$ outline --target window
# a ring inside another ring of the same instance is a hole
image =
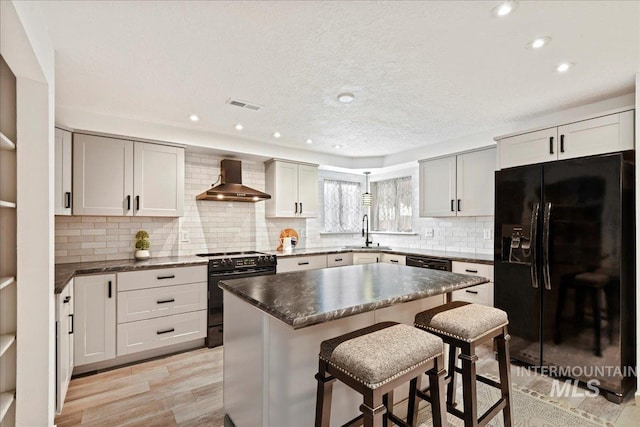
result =
[[[324,182],[324,214],[325,232],[355,232],[359,231],[359,223],[361,212],[360,202],[361,192],[360,183],[326,179]]]
[[[377,231],[402,232],[412,232],[412,189],[411,176],[375,182],[371,182],[371,192],[373,196],[373,201],[371,209],[372,223],[372,230]]]

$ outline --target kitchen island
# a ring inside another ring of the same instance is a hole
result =
[[[309,426],[314,425],[316,383],[314,376],[317,371],[319,346],[323,340],[379,322],[389,320],[411,324],[417,312],[442,304],[445,296],[453,291],[487,282],[487,278],[405,266],[379,263],[340,267],[224,281],[219,284],[224,291],[224,406],[228,419],[238,427],[262,426],[266,427]],[[340,383],[334,385],[331,425],[341,425],[357,415],[361,396]],[[399,393],[398,400],[407,397]]]

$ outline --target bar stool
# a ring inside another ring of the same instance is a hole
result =
[[[410,399],[406,423],[392,413],[393,405],[393,389],[402,384],[410,381],[411,394],[420,388],[420,378],[424,372],[428,370],[430,387],[433,391],[432,408],[434,426],[447,426],[446,417],[443,347],[443,341],[434,335],[417,329],[411,326],[392,322],[382,322],[322,342],[319,357],[319,370],[315,377],[318,383],[317,388],[315,427],[328,427],[330,422],[331,402],[333,382],[338,379],[349,387],[363,395],[363,403],[360,407],[361,414],[343,426],[349,426],[363,420],[365,427],[387,426],[390,421],[401,426],[415,426],[417,421],[417,399]]]
[[[449,365],[446,379],[447,387],[447,412],[463,420],[465,427],[484,426],[502,410],[505,427],[512,426],[513,405],[511,395],[510,360],[508,344],[510,337],[507,330],[508,318],[504,311],[490,307],[458,301],[454,301],[420,313],[415,316],[415,326],[441,337],[445,343],[449,344]],[[499,383],[476,374],[476,364],[478,357],[476,353],[477,346],[492,339],[496,346],[500,380]],[[478,418],[476,380],[497,388],[501,389],[501,398]],[[455,408],[456,373],[462,373],[464,412]],[[416,391],[418,397],[425,400],[431,399],[426,389]],[[462,370],[456,366],[456,353],[460,350],[460,358],[462,362]]]

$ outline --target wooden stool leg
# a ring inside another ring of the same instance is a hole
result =
[[[409,397],[408,401],[407,414],[407,423],[411,426],[417,426],[417,420],[419,405],[420,400],[417,395],[418,390],[421,390],[421,383],[422,375],[417,376],[419,377],[413,378],[410,382]]]
[[[495,339],[497,346],[499,368],[501,391],[502,398],[506,399],[507,404],[503,410],[504,427],[511,427],[512,425],[513,405],[511,395],[511,388],[510,355],[508,343],[510,337],[508,334],[507,327],[504,327],[502,334]]]
[[[447,392],[447,403],[449,406],[456,407],[456,382],[457,374],[455,370],[456,366],[456,362],[458,353],[458,347],[454,346],[453,344],[449,344],[449,351],[447,379],[448,379]]]
[[[461,350],[461,354],[459,357],[462,361],[462,378],[463,390],[464,412],[464,427],[478,427],[477,397],[476,382],[476,362],[478,358],[470,345],[465,345]]]
[[[364,427],[383,427],[383,418],[387,411],[385,406],[383,404],[383,398],[379,390],[369,390],[364,393],[364,403],[360,407],[360,411],[363,413]]]
[[[393,412],[394,403],[393,390],[383,396],[383,405],[387,408],[387,412],[384,414],[383,419],[383,427],[388,427],[392,425],[392,423],[389,419],[388,414],[389,412]]]
[[[318,372],[315,377],[316,377],[318,383],[317,387],[316,408],[315,427],[329,427],[330,423],[332,389],[335,378],[327,374],[327,363],[321,360],[320,359]]]
[[[445,395],[445,379],[446,371],[444,368],[444,357],[441,355],[434,360],[434,367],[430,370],[428,372],[430,383],[432,418],[434,427],[438,427],[447,426],[447,415]],[[415,422],[412,426],[416,426]]]

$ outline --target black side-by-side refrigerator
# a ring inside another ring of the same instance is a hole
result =
[[[509,317],[510,348],[512,358],[537,367],[543,367],[542,372],[573,378],[604,391],[608,399],[619,403],[628,389],[636,384],[633,375],[636,366],[635,343],[635,215],[633,151],[511,168],[496,172],[495,187],[494,292],[495,306],[506,311]]]

